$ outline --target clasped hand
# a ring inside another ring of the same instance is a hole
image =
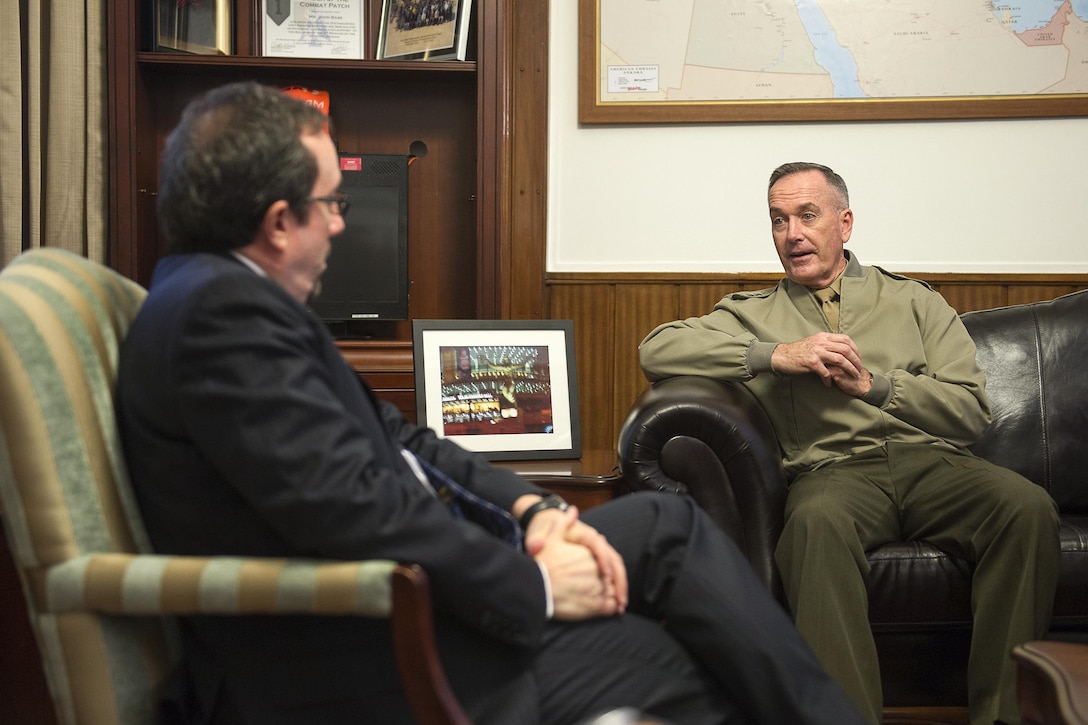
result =
[[[871,376],[864,366],[858,348],[848,335],[822,332],[791,343],[783,343],[776,346],[771,357],[772,368],[779,374],[791,374],[815,373],[828,388],[834,385],[848,395],[859,397],[867,393],[871,386]]]
[[[622,613],[626,608],[628,600],[628,586],[626,568],[619,554],[598,531],[578,519],[577,507],[570,507],[567,511],[545,510],[534,516],[526,532],[525,543],[526,552],[547,569],[552,591],[555,619],[573,621]]]

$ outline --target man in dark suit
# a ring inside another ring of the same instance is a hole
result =
[[[122,349],[118,387],[122,434],[136,495],[155,549],[173,554],[381,558],[420,563],[432,583],[439,650],[453,688],[476,724],[576,723],[619,706],[632,706],[678,723],[861,723],[841,690],[826,676],[781,609],[763,589],[732,542],[686,497],[651,494],[629,495],[582,514],[532,484],[404,419],[394,407],[377,399],[345,363],[328,331],[304,304],[317,287],[333,237],[345,228],[338,158],[321,113],[260,84],[236,84],[194,100],[165,144],[160,178],[159,217],[172,253],[157,265],[150,294]],[[388,624],[378,619],[305,617],[189,618],[180,622],[186,663],[174,712],[186,723],[398,723],[412,720],[394,670]],[[453,513],[430,489],[446,477],[518,520],[525,543],[509,543]]]

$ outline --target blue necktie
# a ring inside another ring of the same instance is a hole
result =
[[[523,533],[518,523],[510,513],[492,503],[477,496],[455,482],[448,476],[425,460],[405,449],[406,453],[418,463],[435,495],[449,508],[455,517],[474,522],[492,534],[519,550],[523,550]]]

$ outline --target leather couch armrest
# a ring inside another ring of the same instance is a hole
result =
[[[618,445],[619,459],[625,482],[633,490],[653,490],[689,494],[742,548],[760,579],[781,602],[784,598],[772,555],[781,531],[787,488],[776,437],[764,411],[744,386],[703,377],[683,376],[660,381],[644,392],[635,402],[621,428]]]

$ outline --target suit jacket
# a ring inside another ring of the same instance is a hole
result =
[[[417,481],[399,451],[405,446],[478,495],[508,509],[519,495],[541,491],[518,477],[404,419],[394,406],[378,400],[345,362],[323,323],[276,284],[230,256],[198,254],[166,257],[156,267],[150,293],[122,348],[118,383],[119,419],[133,486],[154,548],[157,552],[190,555],[302,556],[345,559],[384,558],[421,564],[429,575],[438,614],[438,644],[454,689],[476,721],[532,722],[535,699],[526,664],[545,627],[545,590],[537,563],[471,524],[456,518]],[[189,702],[188,721],[365,723],[369,712],[385,723],[409,718],[395,672],[387,622],[355,618],[286,617],[194,618],[181,621],[187,678],[181,690]]]

